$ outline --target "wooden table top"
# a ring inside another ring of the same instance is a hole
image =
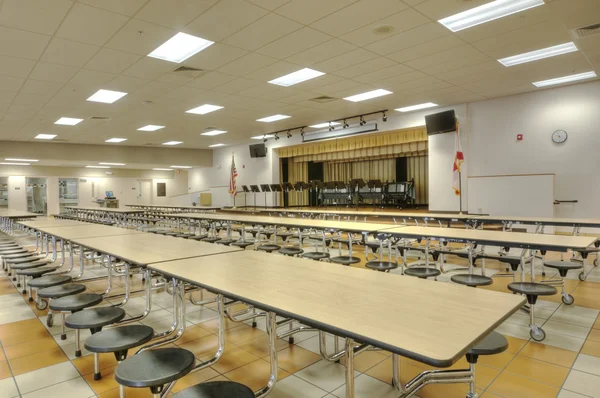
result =
[[[407,238],[412,238],[419,239],[430,238],[436,240],[442,240],[460,242],[476,242],[483,245],[490,245],[502,247],[527,248],[542,250],[566,251],[569,249],[584,249],[592,245],[598,238],[594,237],[541,234],[466,229],[452,228],[424,227],[406,226],[408,227],[394,228],[385,230],[384,232]]]
[[[207,256],[240,251],[239,247],[221,245],[147,233],[117,236],[108,236],[93,238],[75,238],[71,240],[74,244],[79,244],[102,253],[108,254],[133,264],[140,265],[146,265],[155,263],[195,257]]]
[[[29,221],[22,221],[18,223],[20,224],[35,229],[39,228],[50,227],[58,227],[88,225],[86,226],[96,225],[96,224],[80,221],[59,219],[55,219],[45,218],[46,219],[41,219]]]
[[[600,219],[572,218],[544,217],[531,217],[509,216],[471,216],[471,219],[476,220],[481,222],[496,223],[511,222],[515,223],[532,225],[541,224],[552,226],[566,226],[575,227],[579,226],[584,227],[592,227],[596,228],[600,227]]]
[[[12,210],[8,209],[1,209],[0,212],[0,218],[34,218],[40,216],[40,214],[33,213],[25,211]]]
[[[65,206],[65,209],[92,211],[110,213],[123,213],[127,214],[142,213],[145,211],[143,210],[130,209],[114,208],[107,208],[93,207],[71,206]]]
[[[75,238],[84,238],[110,236],[116,236],[144,234],[144,232],[131,229],[121,228],[96,224],[80,223],[82,225],[61,226],[37,227],[38,230],[58,238],[74,241]]]
[[[333,210],[329,209],[317,210],[289,209],[257,209],[256,211],[264,212],[312,214],[320,214],[365,217],[381,217],[405,219],[450,220],[456,221],[467,220],[469,219],[469,215],[465,214],[449,213],[438,213],[416,212],[386,212],[370,211],[348,210]]]
[[[311,228],[327,230],[337,230],[355,232],[367,232],[372,233],[381,230],[398,227],[392,224],[384,224],[346,221],[324,220],[282,217],[263,216],[240,214],[230,214],[220,213],[216,214],[188,213],[176,213],[168,216],[173,217],[187,219],[198,219],[220,221],[230,221],[236,223],[270,225],[284,226],[290,228]]]
[[[214,292],[255,305],[260,308],[297,319],[301,322],[340,336],[349,337],[433,366],[447,367],[457,361],[479,340],[495,328],[525,303],[524,297],[515,295],[391,274],[387,274],[361,269],[251,251],[219,255],[215,262],[195,258],[151,265],[150,269],[206,288]]]
[[[154,209],[158,208],[173,209],[181,209],[202,210],[220,210],[221,208],[222,207],[206,206],[183,206],[149,205],[125,204],[126,207],[141,208]]]

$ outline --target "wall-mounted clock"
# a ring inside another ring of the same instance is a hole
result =
[[[567,132],[563,130],[557,130],[553,132],[552,136],[552,140],[554,143],[561,144],[565,142],[567,140],[568,136]]]

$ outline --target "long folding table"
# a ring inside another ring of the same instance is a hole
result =
[[[24,211],[20,211],[7,209],[0,209],[0,230],[8,234],[12,234],[13,232],[14,225],[17,220],[22,220],[35,218],[39,216],[39,214]]]

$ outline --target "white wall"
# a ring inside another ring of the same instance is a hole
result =
[[[8,176],[8,188],[9,190],[8,195],[9,209],[23,211],[27,211],[27,202],[26,179],[24,176]]]
[[[46,194],[47,210],[47,214],[60,214],[59,188],[59,177],[46,177]]]

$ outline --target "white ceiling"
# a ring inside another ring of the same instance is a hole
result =
[[[185,142],[181,147],[200,148],[219,142],[230,144],[245,142],[254,135],[387,108],[391,109],[426,102],[448,105],[535,90],[532,82],[592,70],[600,71],[600,35],[575,41],[579,52],[509,68],[503,67],[497,59],[574,40],[568,30],[600,21],[599,0],[547,0],[545,5],[453,34],[436,20],[485,3],[490,0],[55,0],[0,0],[0,140],[28,141],[41,132],[55,134],[71,143],[103,144],[110,137],[129,138],[123,145],[159,144],[172,139]],[[215,41],[214,45],[179,64],[145,56],[179,31]],[[327,73],[323,76],[285,89],[266,82],[306,66]],[[324,95],[340,98],[379,88],[390,90],[395,94],[360,103],[338,100],[321,105],[309,99]],[[113,104],[89,103],[86,99],[100,88],[128,92],[127,96]],[[225,107],[207,115],[185,114],[186,110],[207,103]],[[205,72],[195,79],[172,71],[182,65],[201,69]],[[53,123],[62,116],[86,119],[77,126],[58,126]],[[279,113],[293,117],[274,123],[259,123],[255,119]],[[199,136],[208,126],[230,131],[219,137]],[[150,124],[168,126],[156,132],[140,132],[135,129]],[[372,30],[383,25],[394,27],[390,33],[376,35]],[[88,120],[93,116],[110,117],[109,121]]]

